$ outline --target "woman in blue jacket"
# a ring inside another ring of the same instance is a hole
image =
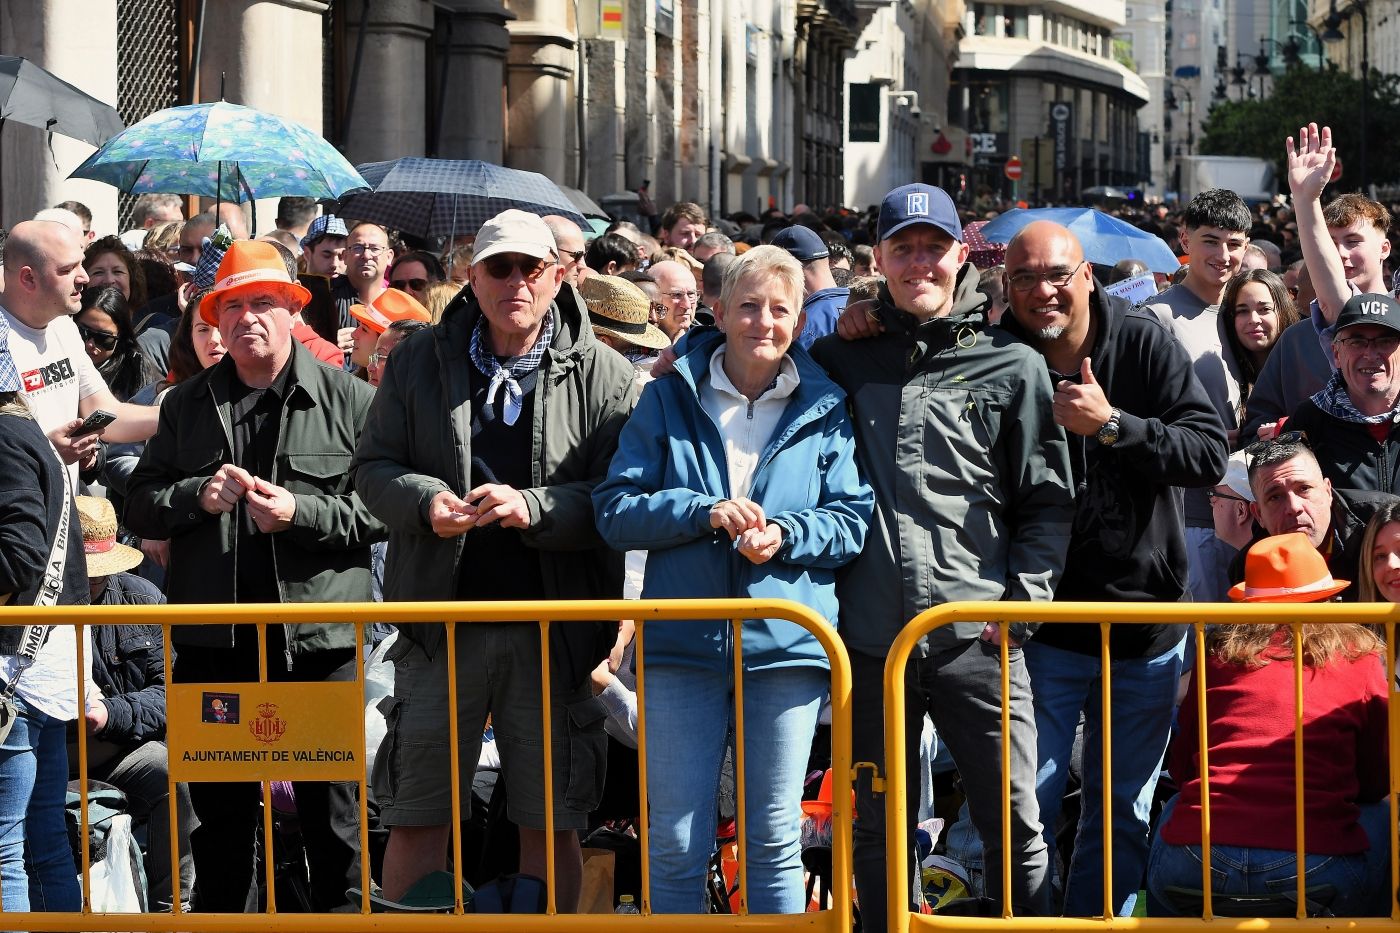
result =
[[[593,493],[599,531],[616,550],[648,550],[643,598],[716,597],[788,598],[809,606],[835,626],[838,618],[833,574],[861,551],[874,496],[857,471],[843,393],[793,340],[802,329],[802,269],[794,258],[775,246],[751,249],[727,270],[715,313],[720,332],[693,333],[672,374],[649,385],[621,436],[607,479]],[[652,911],[659,913],[704,912],[706,865],[715,843],[719,773],[733,725],[733,643],[729,622],[652,622],[646,627],[644,649]],[[799,836],[801,794],[815,723],[829,680],[829,662],[815,638],[793,622],[748,618],[742,628],[748,858],[747,901],[754,913],[791,913],[805,910]]]

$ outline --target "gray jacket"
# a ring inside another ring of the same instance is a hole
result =
[[[370,510],[391,529],[383,588],[385,601],[455,600],[464,538],[442,539],[432,532],[427,512],[433,497],[446,490],[463,497],[471,487],[470,336],[482,311],[470,290],[465,288],[446,310],[440,324],[397,345],[371,410],[351,467],[356,489]],[[546,599],[621,598],[622,558],[603,544],[594,523],[591,493],[605,475],[635,397],[634,369],[627,360],[595,339],[582,301],[570,286],[564,285],[550,311],[555,315],[554,337],[540,369],[534,410],[533,487],[522,490],[530,512],[530,527],[520,533],[526,545],[538,549]],[[407,626],[404,631],[432,655],[445,637],[441,627]]]
[[[962,600],[1050,600],[1064,564],[1073,513],[1071,469],[1065,436],[1051,416],[1052,385],[1042,358],[1031,348],[987,323],[975,268],[967,263],[958,274],[952,314],[923,323],[894,307],[888,291],[883,289],[878,313],[886,331],[873,339],[848,342],[834,335],[816,342],[812,353],[848,395],[857,438],[857,460],[876,494],[876,509],[862,554],[837,577],[844,639],[849,649],[880,658],[909,619],[931,606]],[[935,630],[921,645],[923,653],[933,654],[980,635],[982,623],[960,623]]]

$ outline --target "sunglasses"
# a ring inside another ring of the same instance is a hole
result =
[[[99,349],[106,351],[114,350],[119,339],[119,335],[94,329],[79,323],[76,326],[83,340],[91,343]]]
[[[391,280],[390,284],[393,288],[405,291],[409,290],[421,292],[426,289],[429,283],[427,279],[423,278],[411,278],[413,279]]]
[[[1273,438],[1255,441],[1242,450],[1249,457],[1257,457],[1274,447],[1292,447],[1301,445],[1311,449],[1311,444],[1305,431],[1297,430],[1282,433]]]
[[[552,261],[541,260],[526,256],[512,258],[507,254],[499,254],[482,260],[480,264],[492,278],[499,280],[509,279],[513,271],[518,271],[526,282],[537,282],[549,267],[558,264]]]
[[[1222,493],[1209,488],[1206,492],[1206,496],[1210,499],[1234,501],[1244,503],[1248,503],[1250,500],[1232,494]]]

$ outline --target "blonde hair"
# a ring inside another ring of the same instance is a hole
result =
[[[433,284],[426,290],[424,304],[431,316],[431,322],[435,324],[439,323],[447,306],[463,287],[455,282],[447,281]]]
[[[751,275],[771,276],[787,287],[789,294],[795,297],[795,308],[800,309],[803,297],[804,279],[801,264],[783,248],[770,245],[762,245],[749,250],[728,265],[725,271],[718,301],[727,308],[733,295],[742,280]]]
[[[151,228],[142,242],[142,248],[150,250],[164,252],[179,245],[179,237],[183,229],[184,221],[171,221],[158,224]]]
[[[1242,665],[1251,668],[1260,668],[1274,661],[1293,661],[1294,655],[1290,625],[1236,625],[1228,624],[1217,627],[1208,637],[1207,649],[1222,662]],[[1301,642],[1304,665],[1313,668],[1325,667],[1338,657],[1353,661],[1383,651],[1383,642],[1372,630],[1360,624],[1325,625],[1308,623],[1303,625]]]
[[[1375,583],[1375,576],[1372,566],[1372,556],[1376,540],[1380,532],[1386,525],[1400,521],[1400,502],[1391,502],[1382,506],[1373,514],[1366,527],[1359,551],[1357,575],[1358,602],[1384,602]]]
[[[25,395],[19,391],[0,392],[0,414],[6,414],[26,418],[32,420],[32,413]]]

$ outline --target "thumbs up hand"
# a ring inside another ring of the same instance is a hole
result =
[[[1054,393],[1052,411],[1055,422],[1067,431],[1086,437],[1094,436],[1112,415],[1112,407],[1094,375],[1090,358],[1086,357],[1082,362],[1080,369],[1081,382],[1077,384],[1069,380],[1060,381]]]

